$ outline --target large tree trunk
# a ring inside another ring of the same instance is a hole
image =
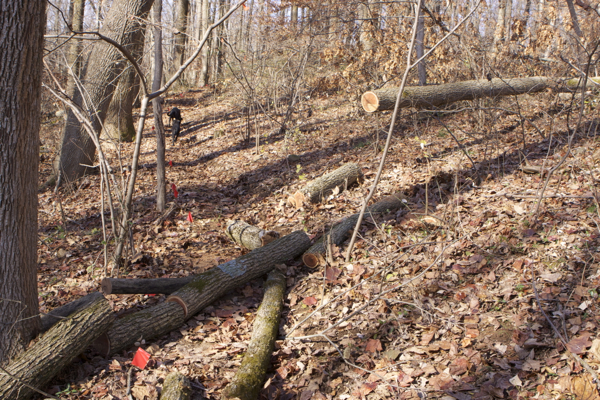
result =
[[[44,34],[46,19],[46,2],[37,0],[22,0],[17,2],[9,1],[2,2],[0,17],[3,37],[0,42],[0,235],[0,365],[24,350],[39,328],[37,278],[37,223],[40,108],[40,96]],[[7,378],[0,375],[0,379]]]
[[[133,104],[140,89],[140,79],[132,65],[128,65],[122,73],[109,106],[104,124],[104,131],[106,135],[116,140],[120,140],[130,142],[135,138],[136,131],[133,119]],[[144,38],[145,25],[137,26],[137,31],[134,36],[129,50],[135,59],[140,62],[143,55],[145,36]]]
[[[196,276],[194,280],[174,293],[163,303],[117,320],[108,333],[106,338],[98,343],[97,350],[106,355],[113,354],[132,345],[137,341],[143,339],[147,341],[165,334],[179,327],[187,320],[218,298],[253,279],[260,277],[271,270],[276,265],[302,254],[310,245],[310,240],[304,231],[296,231],[265,246],[252,251],[247,254],[211,269]]]
[[[70,44],[67,59],[68,64],[72,72],[68,75],[67,86],[67,94],[72,97],[75,91],[75,81],[79,78],[82,65],[80,52],[81,46],[81,38],[73,37]],[[71,27],[72,31],[77,32],[83,31],[83,23],[85,4],[85,0],[72,0],[70,4],[70,8],[69,10]]]
[[[177,34],[174,41],[174,71],[177,71],[184,62],[185,50],[187,39],[187,32],[189,8],[189,0],[179,0],[177,8],[177,17],[175,27]],[[179,80],[180,84],[185,86],[187,83],[185,77],[186,74],[182,74],[182,76]]]
[[[85,97],[80,91],[76,91],[73,100],[91,113],[95,132],[101,132],[101,125],[104,120],[116,86],[116,79],[123,70],[126,64],[126,59],[119,50],[112,45],[103,41],[97,41],[91,53],[82,83],[85,91]],[[57,168],[63,180],[69,182],[79,178],[89,169],[85,166],[93,165],[96,149],[94,143],[70,109],[63,133],[62,143]],[[139,19],[131,17],[145,18],[154,0],[116,0],[112,5],[101,29],[101,33],[128,48],[133,44],[135,35],[139,27]]]
[[[279,270],[275,269],[269,273],[265,286],[265,293],[253,324],[252,336],[246,353],[242,361],[240,368],[232,380],[223,391],[224,398],[238,398],[242,400],[256,400],[264,383],[264,379],[270,364],[272,354],[278,333],[281,313],[283,306],[283,298],[286,288],[286,278]]]
[[[187,284],[194,280],[195,276],[188,276],[190,277],[178,278],[134,279],[104,278],[101,283],[102,292],[106,295],[113,294],[171,294]]]
[[[94,292],[87,295],[53,310],[41,317],[41,331],[45,332],[61,320],[66,318],[70,315],[83,309],[89,306],[100,298],[105,297],[99,292]]]
[[[42,338],[5,368],[9,375],[0,373],[0,398],[4,400],[22,400],[30,397],[36,392],[31,388],[43,388],[47,383],[76,357],[82,353],[93,341],[106,331],[114,319],[114,314],[107,300],[102,297],[97,299],[87,308],[78,312],[71,317],[57,324],[41,337]],[[41,21],[44,16],[40,16]]]
[[[474,80],[421,87],[405,87],[399,107],[401,108],[412,107],[420,108],[435,107],[458,101],[469,100],[487,97],[497,97],[539,92],[550,88],[558,92],[570,92],[578,89],[580,79],[558,79],[542,77],[527,77],[510,79]],[[370,112],[389,110],[393,110],[399,88],[391,87],[363,93],[361,103],[365,111]],[[589,78],[599,84],[600,78]],[[594,83],[588,81],[588,86],[597,87]]]

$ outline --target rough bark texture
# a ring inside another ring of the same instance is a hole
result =
[[[266,231],[260,228],[250,225],[243,221],[235,220],[237,221],[229,221],[226,230],[227,236],[233,241],[239,245],[251,250],[261,247],[279,238],[279,233],[275,231]]]
[[[223,391],[223,398],[238,398],[242,400],[254,400],[258,398],[259,392],[263,385],[265,376],[270,364],[270,361],[279,329],[280,317],[283,306],[283,297],[286,287],[286,277],[276,269],[269,273],[265,286],[265,293],[253,324],[253,330],[251,339],[241,364],[240,368],[232,380]]]
[[[109,106],[104,126],[104,131],[106,135],[116,140],[120,140],[130,142],[135,138],[136,131],[133,119],[133,104],[140,89],[139,85],[140,79],[137,75],[133,66],[129,63],[122,73]],[[129,49],[134,59],[140,62],[143,54],[145,25],[138,25],[134,34],[131,45]]]
[[[37,218],[40,109],[40,94],[42,70],[43,38],[46,16],[46,2],[37,0],[3,1],[0,7],[0,25],[2,32],[0,43],[0,282],[0,365],[24,349],[37,332],[40,325],[38,314],[37,268]]]
[[[84,102],[80,91],[75,91],[73,100],[91,112],[96,111],[93,117],[94,131],[99,132],[115,90],[117,78],[126,67],[126,60],[120,51],[110,44],[103,41],[97,41],[92,50],[82,83],[85,89],[86,102]],[[78,121],[73,112],[69,110],[67,120],[63,134],[62,144],[57,167],[60,171],[64,181],[72,181],[84,175],[87,169],[86,165],[93,165],[96,151],[94,143]],[[135,35],[139,28],[139,19],[131,16],[145,18],[154,0],[116,0],[112,5],[100,32],[128,48],[132,45]]]
[[[201,67],[199,79],[198,84],[201,88],[207,85],[209,80],[209,47],[208,42],[204,46],[201,51]],[[209,0],[201,0],[201,26],[199,38],[202,38],[209,26]]]
[[[328,235],[331,243],[337,246],[341,245],[350,231],[354,228],[358,220],[359,214],[355,214],[346,218],[339,223],[335,225],[312,246],[305,252],[302,258],[304,263],[311,269],[324,264],[326,251],[326,244],[325,240]],[[400,192],[393,195],[385,197],[378,202],[367,208],[365,215],[370,216],[397,211],[402,205],[402,200],[404,197]]]
[[[177,18],[175,28],[178,33],[175,37],[174,44],[174,71],[178,70],[184,62],[185,50],[187,39],[187,31],[189,8],[189,0],[178,0],[177,7]],[[179,80],[179,84],[186,86],[185,74],[183,74]]]
[[[6,366],[6,371],[12,376],[0,374],[0,399],[6,400],[27,399],[35,393],[29,386],[42,389],[48,382],[77,356],[83,352],[97,337],[107,330],[114,319],[114,314],[107,300],[102,297],[97,299],[89,307],[58,323],[42,336],[40,340],[14,361]]]
[[[69,40],[71,41],[69,48],[67,59],[68,64],[71,69],[72,74],[69,74],[67,81],[67,94],[72,97],[76,86],[75,83],[75,77],[79,78],[81,68],[82,64],[80,51],[81,47],[81,39],[74,37]],[[70,6],[70,17],[71,29],[76,32],[83,31],[83,23],[85,4],[85,0],[72,0]]]
[[[192,388],[189,379],[178,371],[175,371],[168,374],[164,381],[161,395],[160,400],[190,400],[192,392]]]
[[[188,276],[190,277],[178,278],[137,279],[128,279],[104,278],[101,283],[102,291],[105,295],[114,294],[170,294],[174,292],[192,281],[196,276]]]
[[[297,207],[299,207],[307,200],[313,203],[319,202],[323,198],[332,193],[336,186],[341,192],[356,182],[361,182],[364,178],[360,167],[356,164],[352,163],[348,163],[339,168],[316,179],[308,183],[306,187],[300,190],[288,199],[288,202]]]
[[[156,198],[157,210],[161,212],[165,210],[166,197],[165,158],[165,134],[162,113],[162,97],[158,96],[152,100],[156,138],[157,168],[156,166],[157,183]],[[152,87],[154,93],[160,89],[163,75],[163,55],[161,18],[162,12],[162,0],[155,0],[153,8],[153,20],[155,25],[154,34],[154,73]]]
[[[435,107],[458,101],[469,100],[480,98],[505,96],[539,92],[551,88],[558,92],[569,92],[577,89],[579,79],[557,79],[542,77],[529,77],[527,78],[501,79],[495,78],[491,80],[473,80],[446,84],[421,87],[406,87],[400,101],[399,108],[413,107],[420,108]],[[370,112],[389,110],[393,110],[399,88],[391,87],[363,93],[361,103],[365,111]],[[600,78],[589,78],[599,84]],[[596,87],[590,81],[587,86]]]
[[[41,316],[41,331],[44,332],[63,319],[67,318],[70,315],[87,307],[91,304],[99,299],[105,297],[99,292],[93,292],[79,299],[57,308],[44,315]]]
[[[260,277],[271,270],[277,264],[300,255],[310,246],[310,240],[304,231],[296,231],[265,246],[252,251],[236,259],[220,265],[196,276],[194,280],[175,292],[163,303],[117,320],[109,331],[105,341],[97,346],[98,350],[106,354],[113,354],[132,345],[139,340],[148,340],[165,334],[181,326],[186,320],[223,295],[253,279]]]

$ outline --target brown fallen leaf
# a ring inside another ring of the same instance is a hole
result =
[[[591,346],[592,342],[589,341],[590,333],[588,332],[584,332],[579,336],[574,338],[566,344],[569,351],[575,354],[581,354],[585,352],[586,348]]]
[[[572,377],[571,384],[571,391],[575,398],[579,400],[600,400],[600,396],[596,387],[591,378],[588,374]]]
[[[380,340],[376,339],[369,339],[366,346],[365,350],[369,352],[374,353],[382,350],[382,346]]]

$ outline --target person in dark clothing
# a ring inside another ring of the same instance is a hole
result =
[[[172,126],[171,130],[172,134],[172,141],[173,145],[174,145],[178,137],[180,132],[180,128],[182,119],[180,111],[177,107],[173,107],[167,114],[167,115],[170,119]]]

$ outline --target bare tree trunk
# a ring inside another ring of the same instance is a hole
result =
[[[578,37],[583,37],[583,34],[581,30],[579,25],[576,11],[573,2],[573,0],[566,0],[571,18],[572,24],[574,30]]]
[[[85,91],[85,99],[80,91],[76,91],[73,100],[91,113],[94,131],[99,133],[116,86],[114,82],[126,65],[126,60],[120,51],[112,45],[103,41],[97,41],[91,53],[85,75],[82,81]],[[66,125],[64,129],[60,153],[56,167],[62,178],[68,181],[72,181],[79,178],[85,174],[89,166],[94,164],[96,148],[93,142],[81,125],[71,110],[69,110]],[[100,32],[128,48],[131,46],[139,25],[138,20],[132,16],[145,18],[154,0],[115,0],[105,20]]]
[[[424,54],[424,17],[421,13],[417,22],[417,31],[416,42],[415,46],[417,59],[421,58]],[[417,64],[417,73],[419,80],[419,86],[423,86],[426,85],[426,69],[425,60],[423,60]]]
[[[291,8],[291,16],[290,25],[294,30],[297,26],[298,22],[298,6],[296,5],[292,5]]]
[[[166,194],[165,189],[165,135],[162,117],[162,97],[158,96],[152,100],[157,146],[157,190],[156,199],[158,211],[163,212],[165,209]],[[153,17],[155,26],[154,33],[154,74],[152,88],[153,92],[159,90],[161,86],[163,67],[162,44],[162,30],[161,26],[162,0],[154,0]]]
[[[184,61],[186,42],[187,44],[187,32],[189,8],[189,0],[178,0],[177,15],[175,28],[177,33],[175,37],[174,46],[174,71],[178,70]],[[186,85],[185,73],[179,80],[179,84]]]
[[[201,69],[199,81],[199,86],[202,87],[206,86],[208,84],[209,76],[209,51],[210,45],[205,45],[201,52]],[[208,28],[209,24],[209,0],[201,0],[202,3],[201,8],[201,25],[200,33],[199,37],[201,37]]]
[[[496,22],[496,28],[494,34],[494,39],[492,47],[492,52],[498,52],[499,48],[501,44],[504,40],[505,34],[505,24],[506,8],[506,4],[507,0],[499,0],[497,21]]]
[[[81,69],[82,65],[80,56],[81,42],[81,38],[73,37],[70,44],[67,60],[72,73],[68,74],[67,87],[67,94],[72,98],[75,90],[75,79],[79,79]],[[70,6],[70,16],[71,30],[76,32],[83,31],[83,24],[85,1],[83,0],[72,0]]]
[[[40,116],[40,96],[43,48],[46,17],[46,2],[37,0],[22,0],[17,2],[9,1],[3,2],[0,17],[3,35],[0,46],[0,119],[2,126],[0,130],[0,181],[1,185],[0,196],[0,302],[0,365],[9,360],[25,349],[40,327],[37,282],[37,227],[39,140]]]

